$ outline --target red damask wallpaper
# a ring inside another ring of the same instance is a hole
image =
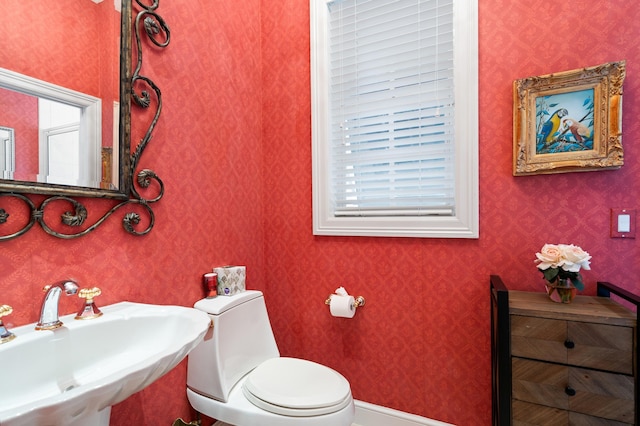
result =
[[[638,292],[638,247],[636,240],[609,239],[609,209],[613,207],[637,208],[639,160],[635,140],[640,129],[635,121],[638,63],[636,12],[611,3],[572,1],[554,4],[492,0],[479,2],[480,116],[480,239],[458,240],[312,237],[311,232],[311,164],[309,113],[308,20],[305,1],[263,2],[263,143],[265,151],[265,184],[267,189],[265,222],[267,291],[277,338],[285,354],[312,358],[336,368],[350,379],[355,398],[460,425],[490,425],[490,346],[488,274],[499,274],[513,288],[541,291],[541,277],[534,265],[534,254],[547,242],[577,243],[593,255],[592,271],[584,272],[588,293],[594,293],[595,280],[608,280]],[[626,163],[622,170],[513,178],[512,173],[512,82],[516,79],[620,60],[627,59],[623,126]],[[352,293],[365,295],[367,303],[352,320],[331,318],[320,301],[341,284]],[[580,19],[584,10],[589,10],[589,20]]]
[[[31,96],[5,89],[0,89],[0,126],[12,128],[14,133],[15,145],[15,156],[14,161],[15,165],[14,174],[14,178],[18,180],[29,180],[36,181],[38,168],[38,101],[36,97]]]
[[[479,13],[480,107],[480,239],[472,240],[314,237],[311,233],[311,170],[309,58],[309,9],[307,0],[261,1],[200,0],[188,2],[162,2],[159,11],[171,28],[172,44],[162,53],[149,46],[143,71],[161,86],[164,105],[158,128],[140,166],[154,169],[166,184],[166,196],[155,206],[156,226],[150,234],[139,239],[123,233],[116,217],[92,234],[76,241],[55,240],[37,229],[16,240],[0,244],[0,301],[16,309],[8,320],[16,325],[36,321],[42,284],[67,276],[76,277],[84,287],[97,285],[103,288],[102,305],[122,300],[190,305],[201,296],[200,275],[215,265],[234,263],[247,265],[249,287],[265,290],[275,334],[283,355],[308,358],[336,368],[348,378],[357,399],[460,425],[490,425],[490,348],[488,275],[499,273],[512,288],[541,291],[541,278],[533,262],[535,253],[546,242],[576,243],[593,255],[592,270],[584,273],[588,295],[593,293],[596,280],[607,280],[640,293],[637,240],[609,239],[609,209],[636,208],[640,188],[637,114],[639,11],[613,2],[570,0],[559,4],[481,0]],[[512,80],[623,59],[627,60],[623,121],[625,164],[621,170],[522,177],[512,177]],[[112,409],[112,424],[169,424],[176,418],[195,419],[185,397],[185,366],[184,362],[164,378]],[[338,286],[366,297],[367,303],[352,320],[331,317],[323,301]],[[63,310],[76,311],[77,300],[63,300]],[[91,200],[88,207],[104,205]]]

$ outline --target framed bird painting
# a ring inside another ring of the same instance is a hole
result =
[[[513,176],[599,170],[620,168],[623,164],[622,129],[622,88],[625,75],[625,60],[591,67],[517,80],[513,83],[514,107],[513,138]]]

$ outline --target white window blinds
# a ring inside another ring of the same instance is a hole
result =
[[[451,215],[455,213],[453,41],[453,0],[345,0],[328,2],[328,42],[330,85],[330,145],[331,188],[334,216],[400,216]]]

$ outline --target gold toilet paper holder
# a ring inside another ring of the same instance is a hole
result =
[[[365,299],[363,296],[359,296],[354,299],[354,307],[357,308],[365,305]],[[325,301],[326,306],[331,304],[331,294]]]

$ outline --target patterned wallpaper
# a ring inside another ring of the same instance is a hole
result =
[[[609,280],[638,292],[638,248],[635,240],[609,239],[609,209],[615,207],[637,208],[639,155],[635,142],[640,130],[635,121],[638,62],[636,12],[610,2],[572,0],[558,4],[488,0],[479,2],[480,72],[480,238],[476,240],[405,239],[316,237],[311,235],[311,179],[308,12],[306,1],[263,2],[263,142],[265,153],[266,212],[265,216],[267,295],[276,334],[283,354],[308,357],[336,368],[347,376],[358,399],[461,425],[490,425],[490,346],[488,274],[500,274],[512,288],[542,291],[541,278],[534,265],[534,255],[547,241],[579,244],[593,255],[592,271],[584,273],[588,293],[594,293],[595,280]],[[625,86],[624,137],[626,163],[622,170],[513,178],[512,173],[512,80],[623,59],[627,59],[628,75]],[[321,301],[341,284],[354,295],[363,294],[368,302],[351,320],[331,318]],[[582,19],[585,10],[589,10],[589,19]]]
[[[14,172],[14,178],[18,180],[36,180],[38,171],[38,101],[36,97],[5,89],[0,89],[0,126],[12,128],[14,132],[15,147]]]
[[[89,236],[71,241],[55,240],[36,228],[24,237],[0,244],[0,302],[15,307],[9,321],[15,325],[36,321],[42,284],[67,276],[77,277],[82,286],[98,285],[104,290],[97,303],[106,304],[122,300],[190,305],[201,297],[200,275],[213,266],[232,263],[247,265],[247,286],[265,291],[274,331],[283,355],[308,358],[333,367],[349,378],[355,398],[463,426],[490,424],[490,348],[488,274],[497,273],[513,288],[541,291],[541,279],[533,264],[534,254],[546,242],[575,242],[593,255],[592,271],[584,273],[588,293],[593,293],[596,280],[609,280],[633,291],[640,291],[637,240],[609,239],[609,208],[637,208],[639,164],[636,143],[640,130],[635,121],[638,63],[639,10],[609,2],[571,0],[558,4],[488,0],[480,1],[480,239],[474,240],[315,237],[311,235],[311,189],[308,0],[258,1],[198,0],[191,2],[161,2],[160,12],[171,28],[172,44],[160,54],[150,47],[143,70],[162,87],[164,110],[155,135],[140,164],[155,170],[165,182],[167,193],[156,207],[156,227],[141,239],[123,233],[116,217]],[[623,59],[627,60],[623,125],[626,162],[622,170],[513,178],[512,173],[512,80]],[[112,424],[170,424],[176,417],[195,418],[185,398],[185,366],[184,362],[164,378],[112,409]],[[331,317],[323,300],[341,284],[351,293],[364,295],[368,302],[352,320]],[[64,299],[61,310],[75,312],[78,300]],[[89,208],[106,209],[104,201],[89,201]]]
[[[5,322],[15,326],[37,321],[44,285],[66,277],[75,278],[82,287],[99,286],[103,294],[95,300],[99,306],[125,300],[139,302],[191,306],[202,297],[201,275],[217,265],[247,264],[249,286],[263,289],[264,254],[262,182],[260,46],[259,1],[229,2],[163,2],[158,10],[171,29],[172,43],[162,52],[145,42],[143,74],[152,78],[163,92],[163,110],[154,135],[140,162],[140,168],[152,168],[166,184],[166,195],[154,207],[155,225],[151,233],[143,237],[133,237],[122,230],[121,216],[115,215],[90,235],[74,240],[55,240],[36,227],[20,238],[0,244],[0,304],[9,304],[15,309]],[[169,425],[178,417],[195,419],[186,397],[186,361],[159,381],[113,408],[111,424]],[[85,200],[91,220],[99,217],[115,203],[106,200]],[[146,129],[148,115],[136,110],[132,130],[134,142],[139,140]],[[75,313],[79,308],[80,299],[68,297],[61,300],[61,313]],[[24,5],[29,13],[14,15],[12,19],[34,19],[35,1],[25,1]],[[10,68],[12,57],[3,56],[3,43],[0,52],[0,67]],[[69,33],[81,24],[93,25],[91,19],[79,21],[62,29]],[[78,3],[93,5],[88,1],[69,0],[71,8]],[[8,211],[19,218],[17,206]],[[5,200],[0,200],[0,208],[7,208]]]

